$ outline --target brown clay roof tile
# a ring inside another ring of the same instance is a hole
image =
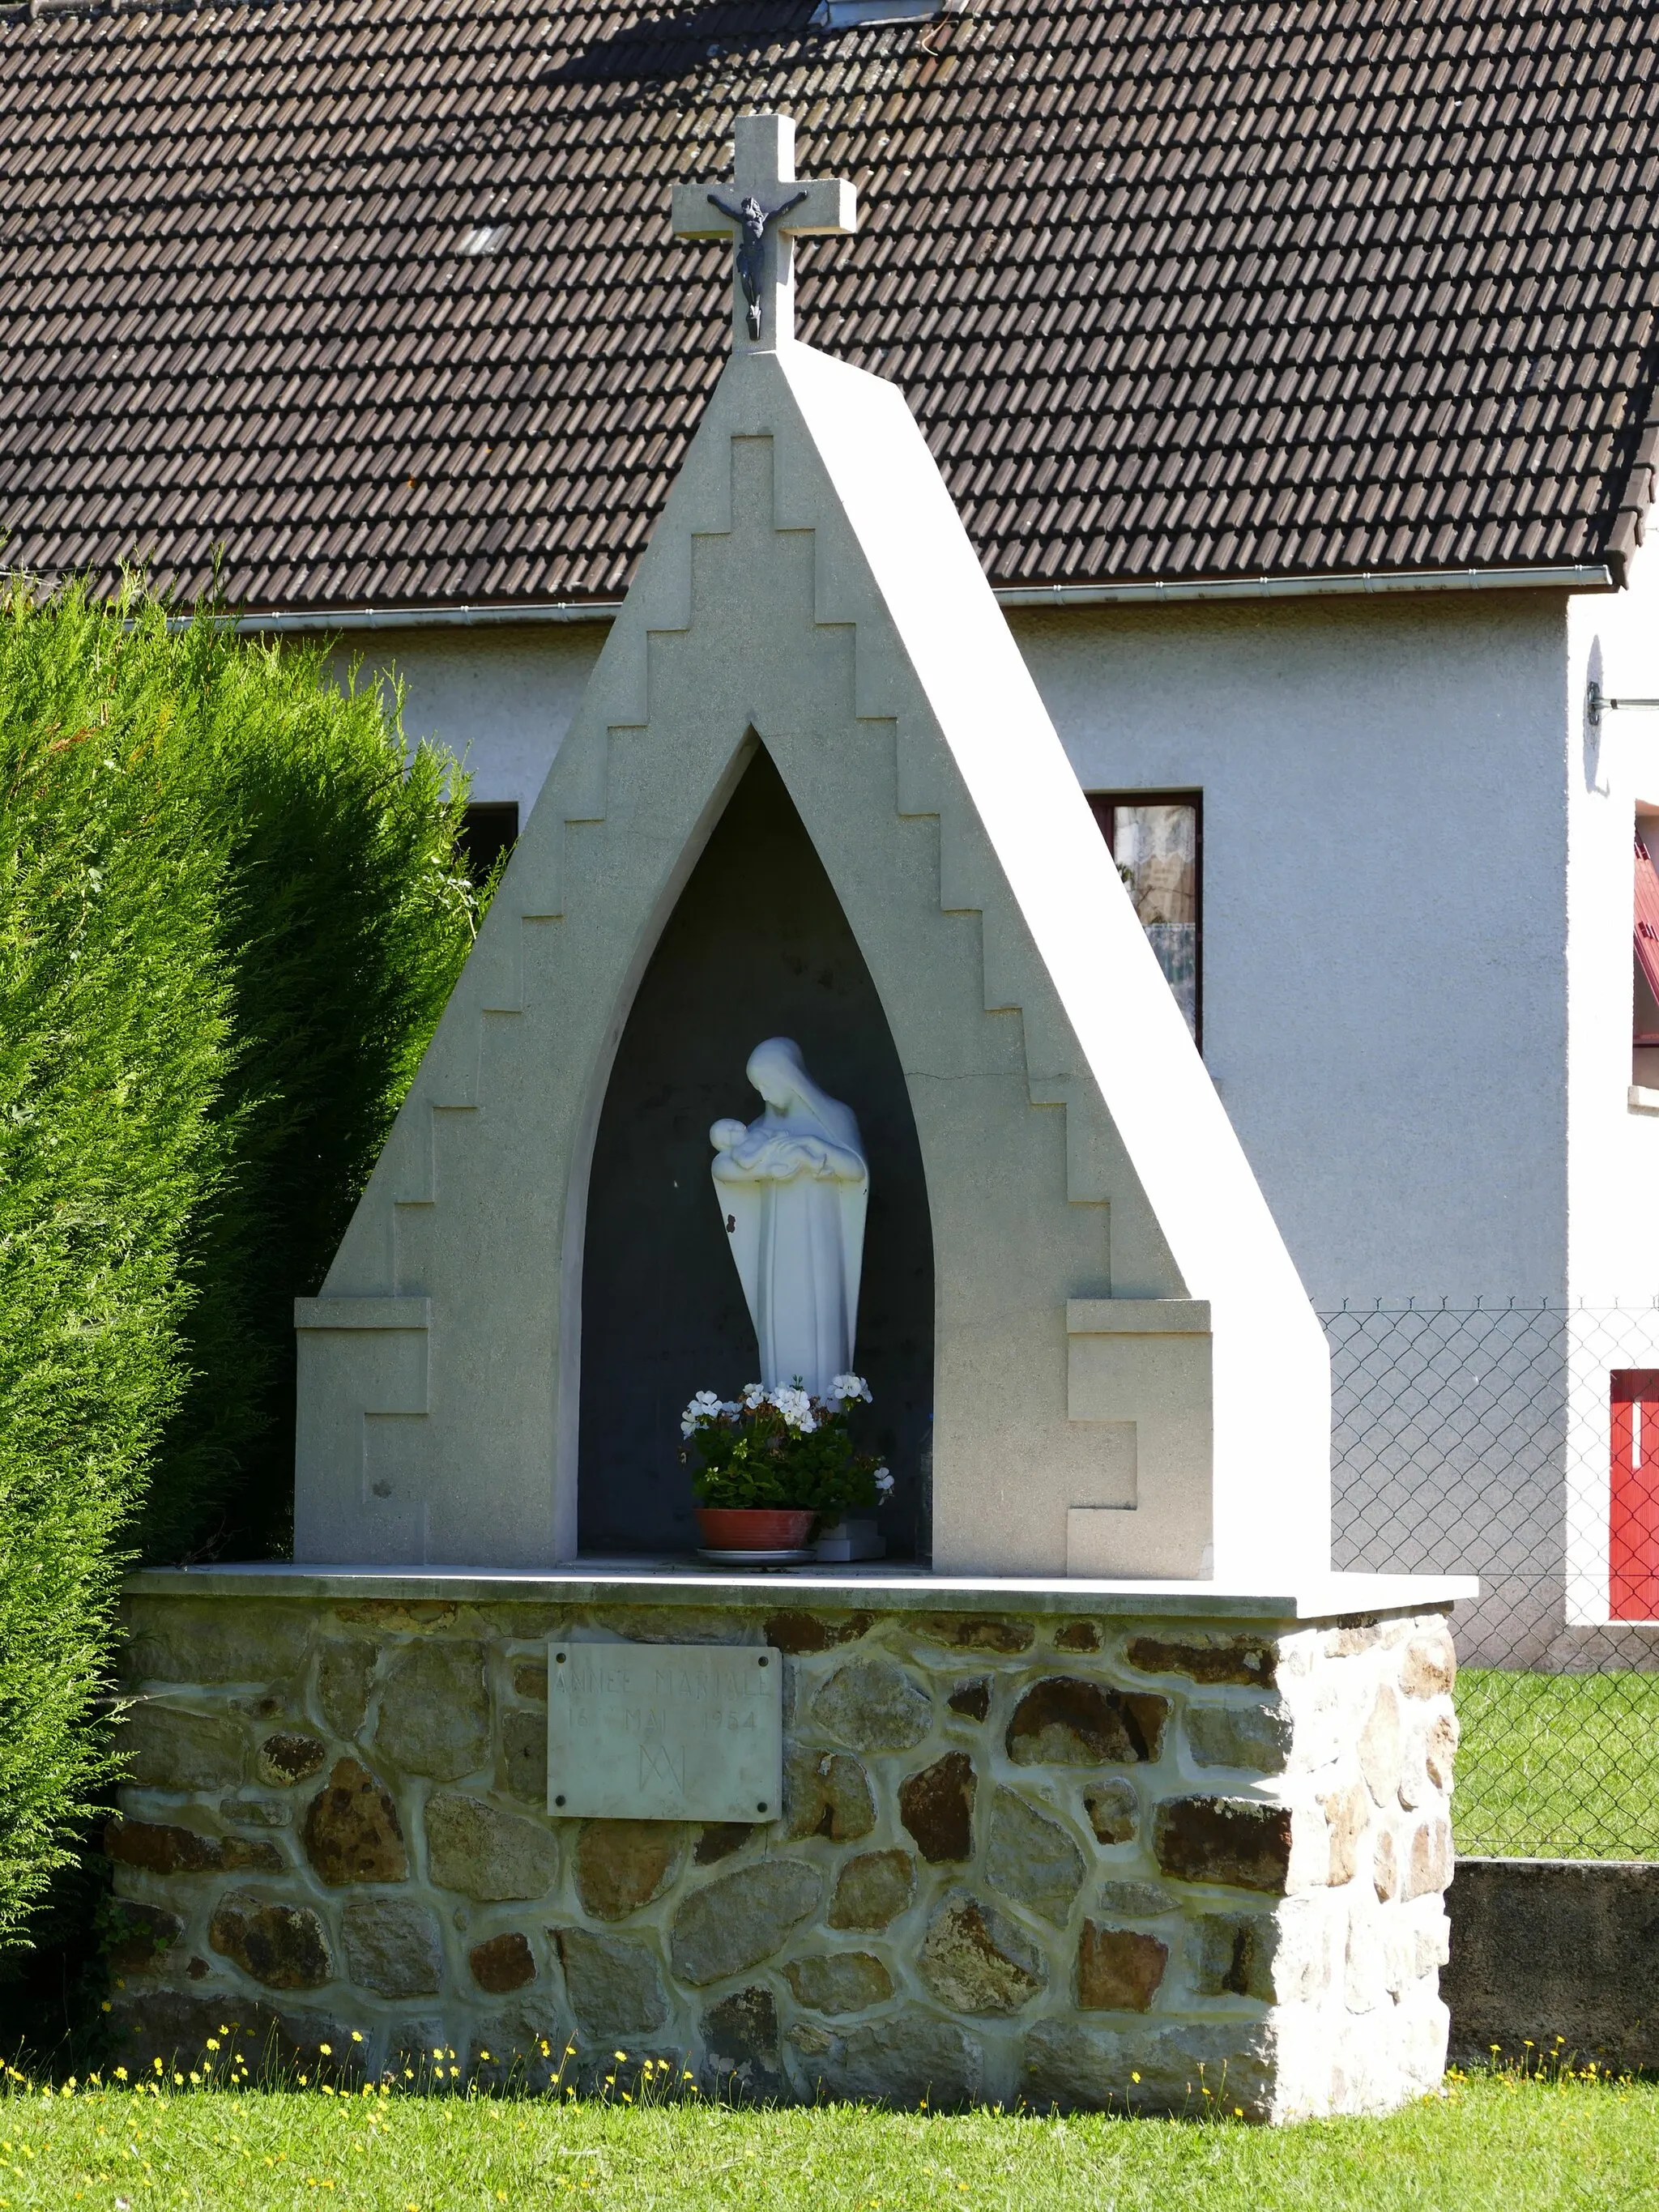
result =
[[[860,237],[801,249],[800,334],[902,382],[992,578],[1012,585],[1461,566],[1621,562],[1653,497],[1659,237],[1659,8],[1641,0],[996,0],[934,21],[816,33],[809,1],[273,0],[192,9],[54,9],[0,23],[0,516],[8,561],[47,574],[148,556],[158,581],[197,591],[223,544],[227,589],[250,607],[615,598],[625,586],[726,346],[726,252],[668,237],[670,183],[726,167],[734,112],[782,106],[798,117],[802,173],[851,173],[864,209]]]

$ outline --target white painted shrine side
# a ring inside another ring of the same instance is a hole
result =
[[[1152,1437],[1189,1426],[1199,1400],[1191,1364],[1194,1328],[1212,1328],[1213,1542],[1205,1563],[1236,1562],[1241,1573],[1267,1572],[1276,1542],[1286,1540],[1285,1516],[1307,1515],[1312,1550],[1328,1557],[1328,1361],[1323,1339],[1255,1180],[1143,938],[1045,708],[900,392],[804,347],[787,356],[824,461],[1006,881],[1092,1080],[1190,1298],[1208,1304],[1205,1321],[1172,1320],[1154,1365],[1143,1335],[1160,1330],[1156,1318],[1115,1328],[1109,1304],[1170,1292],[1119,1266],[1115,1214],[1110,1302],[1095,1302],[1070,1334],[1073,1417],[1101,1421],[1137,1409],[1143,1511]],[[900,807],[928,808],[924,781],[905,792],[906,726],[900,718]],[[1028,995],[1024,1006],[1028,1065],[1035,1079],[1045,1045],[1031,1035],[1040,1012]],[[992,905],[986,902],[986,1006],[997,1005]],[[843,403],[854,379],[870,392],[867,414]],[[1171,1469],[1193,1467],[1191,1442],[1170,1451]],[[1107,1551],[1091,1551],[1079,1570],[1107,1572]]]

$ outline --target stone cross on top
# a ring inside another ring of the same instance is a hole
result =
[[[734,179],[675,185],[672,196],[672,230],[678,238],[728,238],[734,241],[733,338],[737,349],[769,349],[793,337],[793,239],[801,234],[850,234],[856,229],[856,196],[853,184],[839,180],[797,180],[794,169],[794,123],[786,115],[740,115],[734,122]]]

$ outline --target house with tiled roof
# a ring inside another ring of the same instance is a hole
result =
[[[327,632],[407,680],[409,723],[467,753],[481,841],[528,813],[719,369],[726,341],[726,252],[670,234],[670,187],[720,169],[736,112],[775,107],[796,117],[802,171],[855,181],[859,234],[800,245],[799,334],[899,384],[926,434],[1316,1304],[1630,1308],[1617,1331],[1562,1335],[1551,1419],[1586,1437],[1583,1498],[1547,1452],[1527,1506],[1548,1557],[1526,1648],[1620,1608],[1607,1545],[1607,1395],[1659,1365],[1659,966],[1632,912],[1658,840],[1659,558],[1643,545],[1659,460],[1659,13],[1601,0],[286,0],[154,8],[34,1],[0,14],[0,522],[8,563],[45,579],[84,570],[108,586],[129,560],[187,597],[214,573],[252,629]],[[1407,1441],[1389,1510],[1354,1522],[1353,1553],[1387,1540],[1392,1564],[1461,1564],[1472,1490],[1413,1491]],[[1504,1606],[1527,1599],[1511,1558]]]

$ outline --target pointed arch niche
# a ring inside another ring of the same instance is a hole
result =
[[[896,1490],[881,1518],[890,1557],[927,1557],[929,1529],[925,1465],[933,1387],[933,1250],[921,1155],[902,1070],[876,988],[832,885],[772,759],[757,748],[669,918],[638,988],[617,1051],[595,1133],[583,1255],[578,1503],[580,1551],[586,1555],[690,1550],[697,1540],[686,1470],[679,1464],[679,1412],[699,1388],[730,1395],[759,1372],[757,1343],[710,1180],[709,1124],[723,1115],[751,1120],[762,1109],[743,1072],[754,1045],[774,1034],[795,1037],[816,1079],[857,1113],[870,1164],[871,1186],[855,1358],[875,1396],[862,1432],[893,1469]]]

